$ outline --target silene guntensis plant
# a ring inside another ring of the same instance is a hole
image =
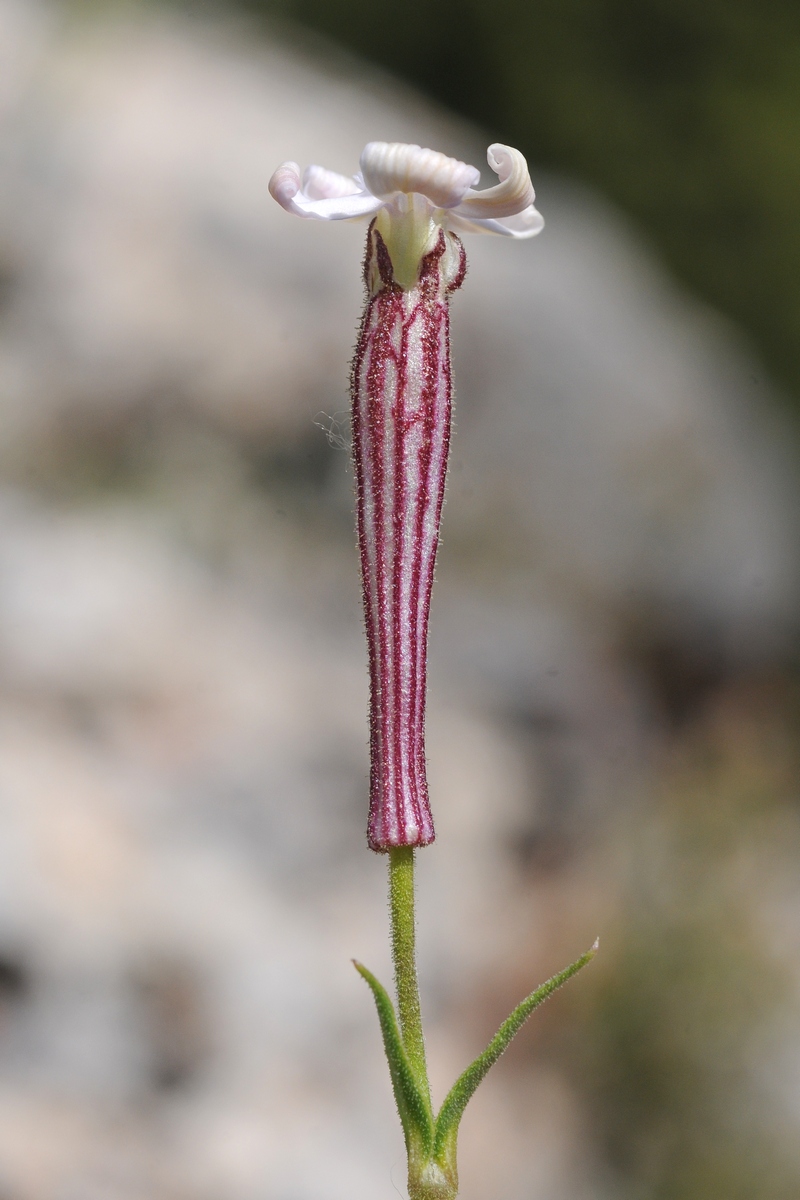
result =
[[[526,163],[519,150],[497,144],[488,147],[488,161],[500,182],[480,191],[477,168],[418,145],[372,142],[361,153],[360,173],[350,178],[314,165],[303,173],[293,161],[278,167],[270,182],[270,193],[288,213],[320,220],[370,219],[363,268],[366,302],[352,367],[352,429],[357,495],[357,521],[370,675],[370,768],[369,847],[388,856],[392,944],[397,1000],[396,1009],[386,990],[362,964],[355,964],[374,996],[408,1156],[408,1189],[411,1200],[452,1200],[458,1194],[457,1137],[460,1118],[478,1085],[533,1010],[593,957],[598,944],[523,1000],[481,1054],[459,1077],[436,1114],[428,1082],[415,959],[414,852],[435,840],[426,780],[424,742],[428,619],[449,449],[452,397],[449,333],[449,299],[464,281],[467,260],[459,234],[485,232],[526,239],[543,229]]]

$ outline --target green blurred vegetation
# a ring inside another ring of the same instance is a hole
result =
[[[484,125],[490,137],[518,145],[536,165],[565,170],[596,185],[636,218],[682,281],[748,330],[770,369],[800,404],[800,3],[796,0],[493,0],[411,0],[388,4],[372,0],[239,0],[250,11],[290,16],[413,82],[436,99]]]
[[[779,1079],[783,1020],[791,1008],[792,983],[780,957],[781,936],[774,924],[790,897],[800,848],[800,817],[796,803],[800,722],[797,683],[761,680],[722,688],[701,718],[666,752],[654,805],[627,814],[614,842],[625,861],[620,908],[591,976],[569,994],[561,1048],[592,1114],[591,1125],[619,1195],[637,1200],[794,1200],[800,1193],[800,1153],[781,1107],[786,1080]]]

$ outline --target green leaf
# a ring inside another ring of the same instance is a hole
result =
[[[353,959],[356,969],[369,986],[374,996],[379,1019],[396,1102],[405,1136],[406,1144],[410,1156],[422,1154],[426,1158],[431,1154],[433,1146],[434,1124],[429,1102],[418,1086],[401,1038],[394,1007],[386,990],[368,969]]]
[[[458,1126],[467,1104],[492,1065],[498,1060],[516,1034],[534,1010],[593,958],[600,944],[596,941],[592,947],[574,963],[544,983],[519,1004],[500,1028],[484,1052],[463,1072],[446,1097],[436,1121],[433,1157],[437,1161],[454,1156]]]

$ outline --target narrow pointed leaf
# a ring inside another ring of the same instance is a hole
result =
[[[433,1144],[433,1118],[428,1100],[419,1089],[403,1045],[393,1004],[386,990],[369,970],[354,959],[356,969],[369,986],[374,996],[379,1019],[395,1097],[408,1148],[413,1145],[427,1155],[431,1152]]]
[[[457,1133],[459,1123],[468,1102],[491,1067],[500,1057],[524,1023],[534,1010],[593,958],[598,948],[598,941],[575,962],[540,986],[518,1005],[501,1027],[484,1052],[463,1072],[446,1097],[436,1121],[434,1156],[437,1160],[448,1143]]]

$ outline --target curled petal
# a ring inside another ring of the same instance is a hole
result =
[[[298,163],[287,161],[277,168],[271,178],[268,186],[271,195],[283,208],[290,212],[294,211],[294,198],[300,190],[300,169]]]
[[[285,162],[274,173],[269,184],[269,190],[274,199],[287,211],[299,216],[327,220],[349,219],[374,214],[382,205],[382,201],[367,193],[355,190],[349,194],[329,194],[321,198],[310,196],[302,191],[299,165],[293,162]],[[318,185],[318,176],[313,176],[312,186]],[[336,177],[331,171],[324,174],[340,179],[346,178],[341,176]],[[322,171],[321,167],[313,170]]]
[[[366,188],[374,195],[386,200],[397,193],[417,193],[425,196],[435,207],[452,208],[461,203],[467,191],[479,181],[480,175],[476,168],[440,153],[414,144],[371,142],[365,148],[359,161]]]
[[[311,165],[304,171],[302,187],[303,192],[308,199],[315,200],[353,195],[366,190],[353,177],[340,174],[317,165]]]
[[[467,219],[457,214],[448,214],[447,227],[457,232],[470,233],[493,233],[520,239],[530,238],[539,233],[544,226],[544,219],[532,203],[521,212],[502,219]]]
[[[521,214],[532,205],[535,195],[524,156],[516,149],[499,144],[493,144],[488,148],[487,159],[493,171],[499,176],[500,182],[493,187],[477,192],[470,188],[461,203],[455,208],[456,214],[470,220],[477,219],[498,219]]]

